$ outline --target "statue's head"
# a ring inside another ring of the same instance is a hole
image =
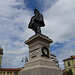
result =
[[[34,12],[34,14],[40,13],[39,12],[35,7]]]

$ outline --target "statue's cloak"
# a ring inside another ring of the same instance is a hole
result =
[[[41,27],[44,27],[45,25],[43,19],[43,15],[42,14],[38,14],[36,18],[35,16],[32,17],[30,22],[28,28],[33,29],[35,29],[33,28],[37,25]]]

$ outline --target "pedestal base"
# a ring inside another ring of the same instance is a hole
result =
[[[24,69],[20,71],[18,75],[62,75],[62,73],[60,69],[58,68],[53,67],[43,66],[37,65],[39,66],[36,66]]]
[[[45,59],[41,58],[43,59],[38,59],[33,61],[27,62],[24,69],[19,72],[18,75],[62,75],[62,71],[58,68],[56,66],[54,62],[50,60]]]
[[[38,35],[35,35],[27,40],[26,42],[25,40],[25,44],[28,44],[29,50],[29,62],[26,63],[25,68],[18,73],[18,75],[62,75],[62,71],[58,68],[57,68],[55,63],[52,61],[51,62],[50,52],[49,48],[50,50],[50,43],[54,42],[49,38],[47,36],[40,34],[36,34]]]

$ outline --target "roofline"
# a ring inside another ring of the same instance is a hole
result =
[[[62,60],[64,61],[68,60],[75,59],[75,57],[71,58],[69,58]]]
[[[22,69],[18,68],[0,68],[0,71],[5,71],[3,70],[9,71],[7,70],[14,71],[20,71]]]

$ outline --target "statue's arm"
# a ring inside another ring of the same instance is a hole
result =
[[[35,20],[41,22],[39,21],[43,21],[43,15],[41,14],[39,14],[36,18]]]
[[[41,21],[43,21],[43,16],[44,15],[40,14],[39,19]]]
[[[28,28],[32,28],[30,29],[34,28],[32,27],[34,23],[35,19],[35,17],[33,16],[30,21]]]

